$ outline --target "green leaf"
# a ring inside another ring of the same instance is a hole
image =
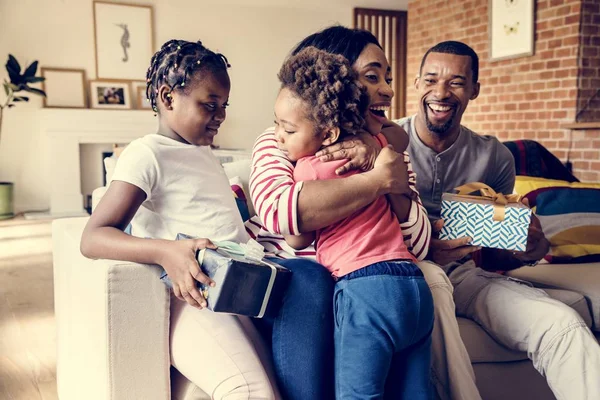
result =
[[[13,99],[14,102],[28,102],[29,100],[29,98],[25,96],[15,96]]]
[[[8,60],[6,64],[6,68],[9,74],[9,77],[12,83],[19,83],[21,79],[20,73],[21,69],[20,65],[16,59],[12,54],[9,54],[9,56]]]
[[[24,77],[27,82],[27,78],[34,77],[37,71],[38,65],[38,61],[35,61],[28,66],[23,74]]]
[[[45,77],[38,77],[32,76],[34,77],[26,77],[25,81],[28,83],[36,83],[45,81]]]
[[[20,90],[19,86],[16,85],[12,83],[8,83],[8,86],[13,92],[18,91]]]
[[[46,93],[42,90],[39,89],[26,86],[21,89],[24,90],[28,92],[40,95],[44,97],[46,97]]]
[[[9,84],[5,82],[4,84],[3,82],[3,85],[6,96],[9,96],[10,93]]]

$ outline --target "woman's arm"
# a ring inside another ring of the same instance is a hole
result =
[[[304,233],[299,235],[283,235],[286,242],[289,246],[296,250],[302,250],[306,248],[312,244],[315,240],[316,235],[313,231],[308,233]]]
[[[208,239],[201,239],[174,241],[167,240],[138,238],[123,232],[147,196],[141,189],[134,185],[120,181],[113,181],[87,223],[83,233],[80,245],[81,253],[86,257],[96,259],[100,258],[161,265],[167,272],[172,282],[175,295],[179,298],[198,308],[206,307],[206,302],[198,290],[195,281],[206,284],[215,285],[213,281],[201,272],[196,257],[196,251],[203,248],[216,248]]]
[[[350,215],[357,210],[369,204],[381,195],[401,190],[398,167],[402,161],[397,158],[381,164],[379,167],[365,173],[339,179],[301,182],[294,182],[293,175],[294,164],[277,147],[273,128],[264,132],[257,140],[254,146],[250,179],[250,195],[257,213],[266,229],[274,233],[296,235],[302,232],[311,232],[328,226]]]

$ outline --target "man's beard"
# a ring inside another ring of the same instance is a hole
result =
[[[454,119],[456,115],[456,108],[454,108],[451,117],[442,125],[434,125],[430,120],[427,111],[425,118],[426,125],[428,130],[433,133],[439,137],[444,137],[449,131],[453,124]]]

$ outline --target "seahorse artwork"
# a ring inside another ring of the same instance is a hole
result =
[[[127,62],[129,58],[127,50],[130,46],[129,38],[130,34],[129,33],[128,26],[125,24],[115,24],[124,30],[120,40],[120,44],[123,49],[124,53],[124,57],[122,59],[123,62]]]

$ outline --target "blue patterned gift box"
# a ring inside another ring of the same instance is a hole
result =
[[[439,235],[439,239],[448,240],[467,236],[473,238],[471,245],[519,251],[526,251],[528,229],[531,217],[531,210],[521,203],[511,203],[504,205],[495,204],[493,200],[483,198],[477,199],[472,196],[462,196],[446,193],[442,195],[441,217],[444,221],[444,225]],[[504,209],[504,218],[500,221],[494,219],[494,214],[498,212],[499,207]]]

